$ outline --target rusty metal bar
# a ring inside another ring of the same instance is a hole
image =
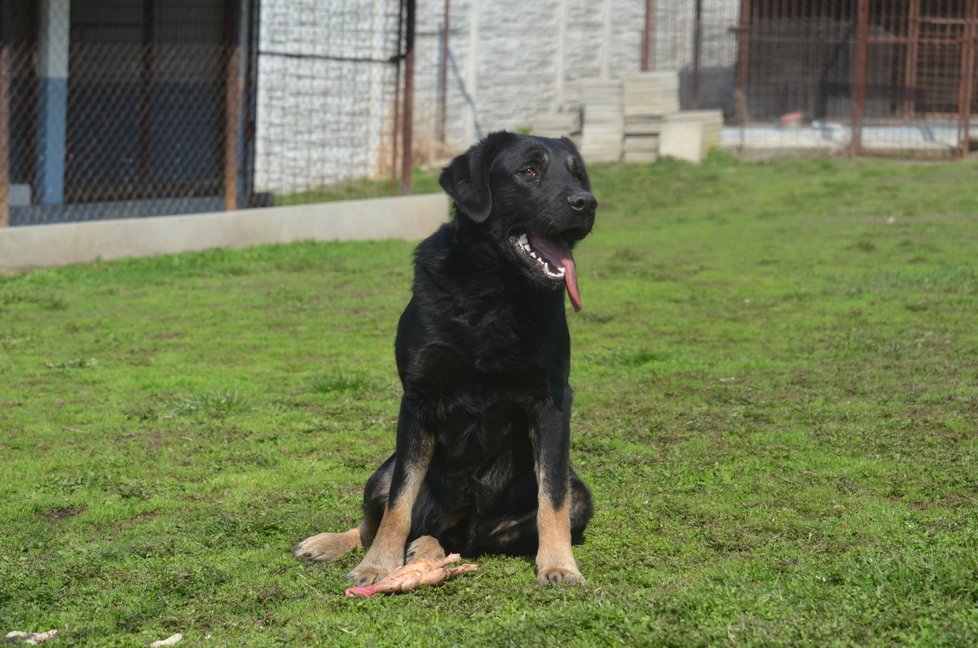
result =
[[[856,19],[856,30],[855,57],[853,73],[853,95],[850,154],[854,157],[860,154],[862,147],[862,128],[865,115],[869,36],[870,0],[859,0]]]
[[[692,92],[692,106],[694,110],[699,108],[699,99],[701,67],[702,31],[702,0],[695,0],[695,12],[693,42],[693,69]]]
[[[243,85],[240,67],[240,22],[241,18],[240,5],[241,0],[226,0],[225,5],[226,33],[225,39],[227,51],[225,95],[224,171],[223,175],[224,197],[224,211],[232,211],[237,209],[238,161],[238,149],[241,118],[241,108]]]
[[[10,222],[9,198],[10,178],[10,120],[11,112],[10,89],[12,53],[11,9],[10,0],[0,0],[0,227],[8,227]]]
[[[155,53],[155,0],[143,0],[143,39],[141,56],[140,85],[139,92],[140,114],[139,191],[150,193],[150,171],[151,101],[152,82]]]
[[[655,36],[654,30],[656,23],[655,19],[656,5],[656,0],[646,0],[645,5],[645,13],[641,44],[641,53],[640,70],[645,72],[650,70],[651,57],[654,50]]]
[[[399,165],[400,128],[402,116],[401,109],[401,83],[403,56],[402,51],[404,20],[404,1],[398,3],[398,14],[396,39],[397,53],[393,60],[395,67],[395,77],[392,136],[391,141],[391,180],[392,188],[397,182],[397,176]]]
[[[741,0],[741,11],[737,31],[738,51],[737,74],[737,83],[735,93],[735,116],[737,123],[743,127],[747,122],[746,87],[747,83],[750,34],[751,0]]]
[[[958,156],[964,156],[968,154],[970,147],[970,122],[972,99],[974,88],[976,56],[976,40],[978,40],[978,0],[966,0],[964,32],[961,50],[961,65],[958,107]]]
[[[441,42],[441,58],[439,64],[439,104],[438,127],[438,139],[444,145],[446,141],[447,115],[448,71],[450,16],[450,0],[444,0],[442,37]]]
[[[978,60],[975,63],[975,75],[971,80],[972,84],[971,89],[971,110],[972,114],[978,114]],[[974,11],[975,11],[975,21],[978,23],[978,0],[973,0],[976,4]],[[974,29],[978,32],[978,25],[977,23]],[[978,33],[975,33],[975,39],[978,40]],[[974,48],[978,49],[978,43],[976,43]]]
[[[404,65],[405,74],[402,127],[402,165],[400,183],[400,194],[405,195],[411,194],[412,168],[413,102],[414,88],[414,55],[416,24],[416,0],[405,0],[405,42]]]
[[[920,14],[920,0],[909,0],[906,19],[907,23],[906,35],[908,40],[906,52],[904,80],[903,78],[905,97],[903,107],[903,115],[905,119],[913,119],[916,115],[916,95],[919,58]]]

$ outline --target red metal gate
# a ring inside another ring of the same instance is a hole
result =
[[[978,0],[860,0],[858,5],[854,87],[852,153],[857,154],[873,151],[864,141],[862,129],[869,120],[886,120],[885,115],[875,114],[866,101],[876,88],[888,87],[891,111],[903,120],[951,121],[955,124],[957,135],[954,153],[961,156],[967,153],[971,142],[971,115],[978,105],[976,93],[976,42],[978,38]]]
[[[803,114],[811,120],[850,122],[852,154],[910,152],[899,143],[900,127],[943,133],[930,152],[957,155],[967,154],[971,144],[972,114],[978,112],[978,53],[978,0],[742,0],[737,36],[738,47],[734,114],[738,123],[773,121],[788,113]]]

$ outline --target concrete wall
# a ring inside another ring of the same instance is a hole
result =
[[[255,190],[290,194],[347,180],[376,175],[385,161],[393,120],[395,66],[384,62],[397,52],[397,3],[390,0],[261,0],[257,97]]]
[[[502,128],[513,130],[530,126],[535,112],[575,108],[579,103],[578,81],[590,78],[618,78],[641,69],[641,47],[645,18],[646,0],[538,0],[532,4],[515,0],[451,0],[449,21],[448,150],[458,151],[470,145],[478,136]],[[701,82],[700,94],[703,108],[721,108],[720,102],[729,100],[736,56],[735,37],[729,29],[737,24],[740,0],[706,0],[702,19]],[[420,146],[424,147],[424,137],[437,132],[442,27],[444,20],[444,0],[418,0],[418,41],[416,72],[415,127]],[[652,69],[677,71],[687,76],[692,65],[695,4],[692,0],[656,0]]]
[[[574,108],[579,102],[577,82],[588,78],[617,78],[639,69],[647,0],[450,0],[447,96],[446,147],[438,143],[444,0],[418,0],[415,74],[414,140],[418,162],[461,151],[492,130],[529,128],[535,112]],[[386,169],[393,101],[391,67],[264,56],[260,57],[256,182],[258,191],[295,191],[344,179],[378,174]],[[382,31],[397,28],[396,0],[346,0],[337,4],[316,0],[262,0],[261,49],[375,58],[389,56],[392,45]],[[737,23],[740,0],[708,0],[704,2],[701,95],[703,109],[730,99],[736,53],[735,36],[728,29]],[[694,0],[656,0],[654,69],[688,71],[693,61]]]
[[[0,229],[0,269],[17,269],[71,264],[128,257],[141,257],[220,247],[239,248],[262,244],[284,243],[301,240],[332,241],[336,240],[399,239],[417,240],[426,237],[448,218],[449,206],[447,197],[441,193],[415,196],[350,201],[204,214],[4,228]]]
[[[646,0],[539,0],[530,4],[513,0],[450,0],[447,144],[450,151],[462,150],[486,133],[501,129],[515,130],[531,126],[534,113],[572,107],[578,104],[577,80],[596,77],[615,78],[640,68],[641,40]],[[416,137],[423,148],[425,137],[437,132],[440,61],[442,57],[440,38],[444,19],[444,0],[418,0],[418,21],[415,112]]]

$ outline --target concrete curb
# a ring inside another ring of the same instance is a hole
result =
[[[449,202],[444,194],[427,194],[415,196],[384,198],[201,214],[16,227],[0,228],[0,269],[18,269],[61,265],[129,257],[153,256],[219,247],[240,248],[262,244],[284,243],[303,240],[326,241],[378,239],[420,240],[430,234],[448,218]]]

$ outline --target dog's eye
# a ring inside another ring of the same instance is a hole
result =
[[[519,173],[524,177],[529,179],[536,178],[538,174],[535,168],[531,167],[527,167],[520,170]]]

